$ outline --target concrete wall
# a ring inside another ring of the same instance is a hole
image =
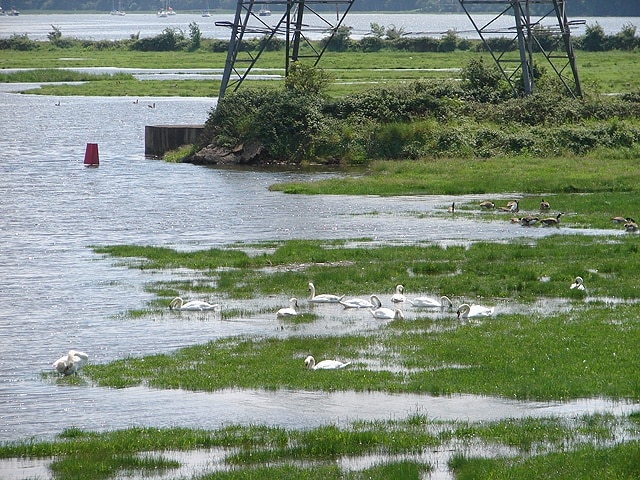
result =
[[[151,156],[160,157],[166,152],[177,148],[183,145],[194,143],[204,129],[204,125],[159,125],[157,126],[145,126],[145,156]]]

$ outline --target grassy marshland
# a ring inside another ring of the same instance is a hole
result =
[[[368,422],[356,422],[345,428],[339,428],[331,425],[300,431],[258,426],[231,426],[212,431],[193,430],[180,428],[132,428],[115,432],[95,433],[72,428],[63,432],[52,442],[18,442],[0,447],[0,457],[54,457],[51,468],[56,478],[75,479],[106,479],[125,473],[143,473],[160,470],[169,471],[178,466],[170,459],[171,451],[221,449],[218,453],[209,453],[223,458],[224,470],[197,477],[204,479],[267,479],[271,478],[298,479],[385,479],[390,478],[419,479],[433,467],[424,457],[434,450],[450,448],[448,443],[455,439],[458,445],[475,445],[479,439],[512,449],[512,456],[507,459],[471,459],[459,454],[454,454],[448,463],[458,478],[531,478],[532,468],[542,478],[551,478],[561,470],[565,478],[634,478],[637,471],[637,442],[605,448],[594,447],[616,439],[616,428],[637,436],[637,416],[621,419],[610,416],[594,415],[577,418],[569,425],[554,419],[527,419],[481,424],[435,422],[422,415],[415,415],[406,419]],[[342,458],[365,458],[370,455],[388,459],[358,471],[343,470],[336,461]],[[168,452],[158,456],[147,455],[152,451]],[[570,450],[561,454],[553,452],[561,449]]]
[[[392,50],[384,50],[377,52],[326,52],[319,66],[327,71],[333,79],[328,91],[331,96],[339,96],[369,88],[373,84],[388,84],[421,79],[444,79],[459,78],[459,69],[463,67],[473,58],[485,57],[489,55],[470,51],[457,51],[445,53],[420,53]],[[227,53],[208,52],[204,50],[192,52],[147,52],[113,49],[100,50],[77,47],[65,49],[43,47],[29,52],[8,49],[0,51],[0,68],[47,69],[99,67],[146,68],[160,68],[175,69],[177,64],[184,69],[223,69]],[[580,51],[576,54],[581,81],[587,93],[599,94],[629,92],[637,89],[636,80],[640,74],[640,65],[635,51],[592,52]],[[101,81],[99,89],[95,85],[49,86],[29,92],[56,95],[123,95],[122,90],[131,95],[143,96],[151,91],[153,96],[174,96],[178,90],[180,96],[215,96],[219,90],[219,81],[193,81],[189,80],[157,82],[129,79],[118,84],[120,89]],[[267,74],[283,74],[282,52],[264,52],[260,59],[260,68]],[[261,81],[248,83],[279,86],[281,81]],[[45,76],[38,82],[58,80]],[[14,77],[8,77],[5,81],[22,81]]]

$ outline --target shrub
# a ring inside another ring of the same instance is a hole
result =
[[[586,27],[585,34],[582,39],[581,46],[583,50],[590,51],[604,51],[606,48],[606,36],[604,30],[600,25],[596,23],[595,25],[590,25]]]
[[[290,64],[285,83],[285,88],[296,93],[303,95],[317,95],[328,87],[331,80],[329,76],[323,70],[312,65],[299,62],[294,62]]]
[[[0,40],[0,49],[10,49],[20,51],[30,51],[39,48],[39,44],[29,39],[26,34],[13,34],[9,39],[5,40]]]
[[[364,36],[358,43],[359,48],[364,52],[375,52],[381,50],[384,44],[382,38],[375,36]]]
[[[194,51],[200,48],[201,44],[202,36],[201,31],[199,27],[196,22],[191,22],[189,25],[189,32],[190,30],[189,39],[189,44],[188,51]]]
[[[493,63],[489,66],[485,65],[481,56],[480,58],[470,60],[468,64],[462,69],[462,86],[468,97],[471,99],[482,102],[494,102],[506,98],[510,95],[508,87],[499,70]]]
[[[320,42],[321,46],[326,48],[329,51],[347,51],[351,45],[351,39],[349,38],[351,33],[352,27],[341,25],[333,34],[333,35],[322,38]]]
[[[131,46],[132,50],[147,51],[174,51],[183,48],[185,44],[185,38],[182,31],[171,28],[165,28],[161,34],[154,37],[138,39]]]

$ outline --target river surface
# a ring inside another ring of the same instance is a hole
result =
[[[3,85],[0,94],[0,441],[53,437],[69,426],[103,431],[137,425],[215,428],[233,423],[278,425],[299,428],[364,419],[402,418],[418,410],[438,419],[493,419],[532,415],[577,415],[598,411],[622,412],[633,406],[595,399],[564,403],[534,403],[464,396],[440,397],[355,393],[231,391],[205,393],[134,388],[115,390],[60,382],[42,373],[51,371],[51,363],[72,347],[88,352],[93,363],[160,352],[233,335],[281,335],[332,332],[331,322],[369,327],[362,311],[336,322],[336,312],[319,310],[321,319],[310,325],[281,330],[272,314],[223,321],[214,314],[161,315],[133,320],[122,315],[128,310],[144,308],[153,297],[144,290],[145,283],[157,280],[157,274],[117,266],[113,260],[94,254],[90,245],[131,244],[158,245],[188,250],[227,245],[231,243],[300,238],[347,239],[367,238],[386,243],[436,242],[445,245],[480,240],[501,241],[524,236],[534,238],[553,233],[583,233],[572,229],[523,228],[505,221],[488,221],[479,217],[454,220],[442,214],[451,202],[477,201],[482,198],[424,196],[383,198],[376,196],[292,196],[267,190],[273,182],[319,179],[341,173],[329,171],[220,169],[162,162],[144,157],[144,129],[145,125],[203,123],[216,100],[209,98],[139,98],[137,104],[129,97],[71,97],[59,98],[11,93],[17,86]],[[82,166],[86,143],[99,144],[100,166],[92,169]],[[28,468],[2,465],[0,478],[28,475]],[[264,299],[274,306],[285,298]]]
[[[114,16],[106,14],[22,14],[18,16],[0,16],[0,38],[7,38],[14,34],[27,36],[32,40],[47,40],[47,34],[53,30],[52,26],[59,28],[63,37],[94,40],[121,40],[139,34],[140,38],[151,37],[161,34],[167,27],[189,34],[189,24],[196,22],[204,38],[230,39],[230,28],[222,26],[217,26],[215,22],[233,22],[235,14],[214,14],[206,18],[194,13],[179,13],[174,16],[160,18],[154,13]],[[371,23],[401,29],[406,35],[440,37],[453,29],[463,38],[478,39],[477,32],[465,14],[429,14],[349,13],[342,24],[352,27],[352,38],[359,39],[371,32]],[[572,35],[584,35],[586,26],[600,25],[608,35],[618,33],[626,24],[640,26],[640,17],[584,17],[568,19],[579,22],[571,28]],[[513,17],[504,15],[493,21],[496,15],[473,14],[474,22],[480,27],[490,24],[496,35],[511,37],[514,24]],[[308,14],[305,19],[307,37],[317,40],[327,35],[327,24]],[[260,21],[269,26],[274,26],[282,16],[274,10],[272,17],[260,17]],[[546,18],[541,23],[548,28],[558,23],[554,18]],[[248,27],[264,27],[256,20],[250,20]],[[263,33],[247,33],[247,37],[259,36]]]

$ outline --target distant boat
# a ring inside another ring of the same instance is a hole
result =
[[[271,11],[268,9],[264,7],[259,11],[259,16],[271,16]]]
[[[165,2],[166,7],[160,10],[157,14],[158,17],[164,17],[173,16],[177,14],[169,4],[168,0]]]
[[[207,6],[205,10],[203,10],[202,15],[202,17],[210,17],[212,16],[210,12],[209,3],[207,0]]]
[[[115,7],[115,0],[114,0],[110,14],[110,15],[119,16],[125,16],[126,14],[122,9],[121,0],[119,0],[117,10]]]
[[[17,16],[21,13],[19,11],[14,8],[16,7],[12,7],[12,9],[6,12],[6,15],[9,16]]]

